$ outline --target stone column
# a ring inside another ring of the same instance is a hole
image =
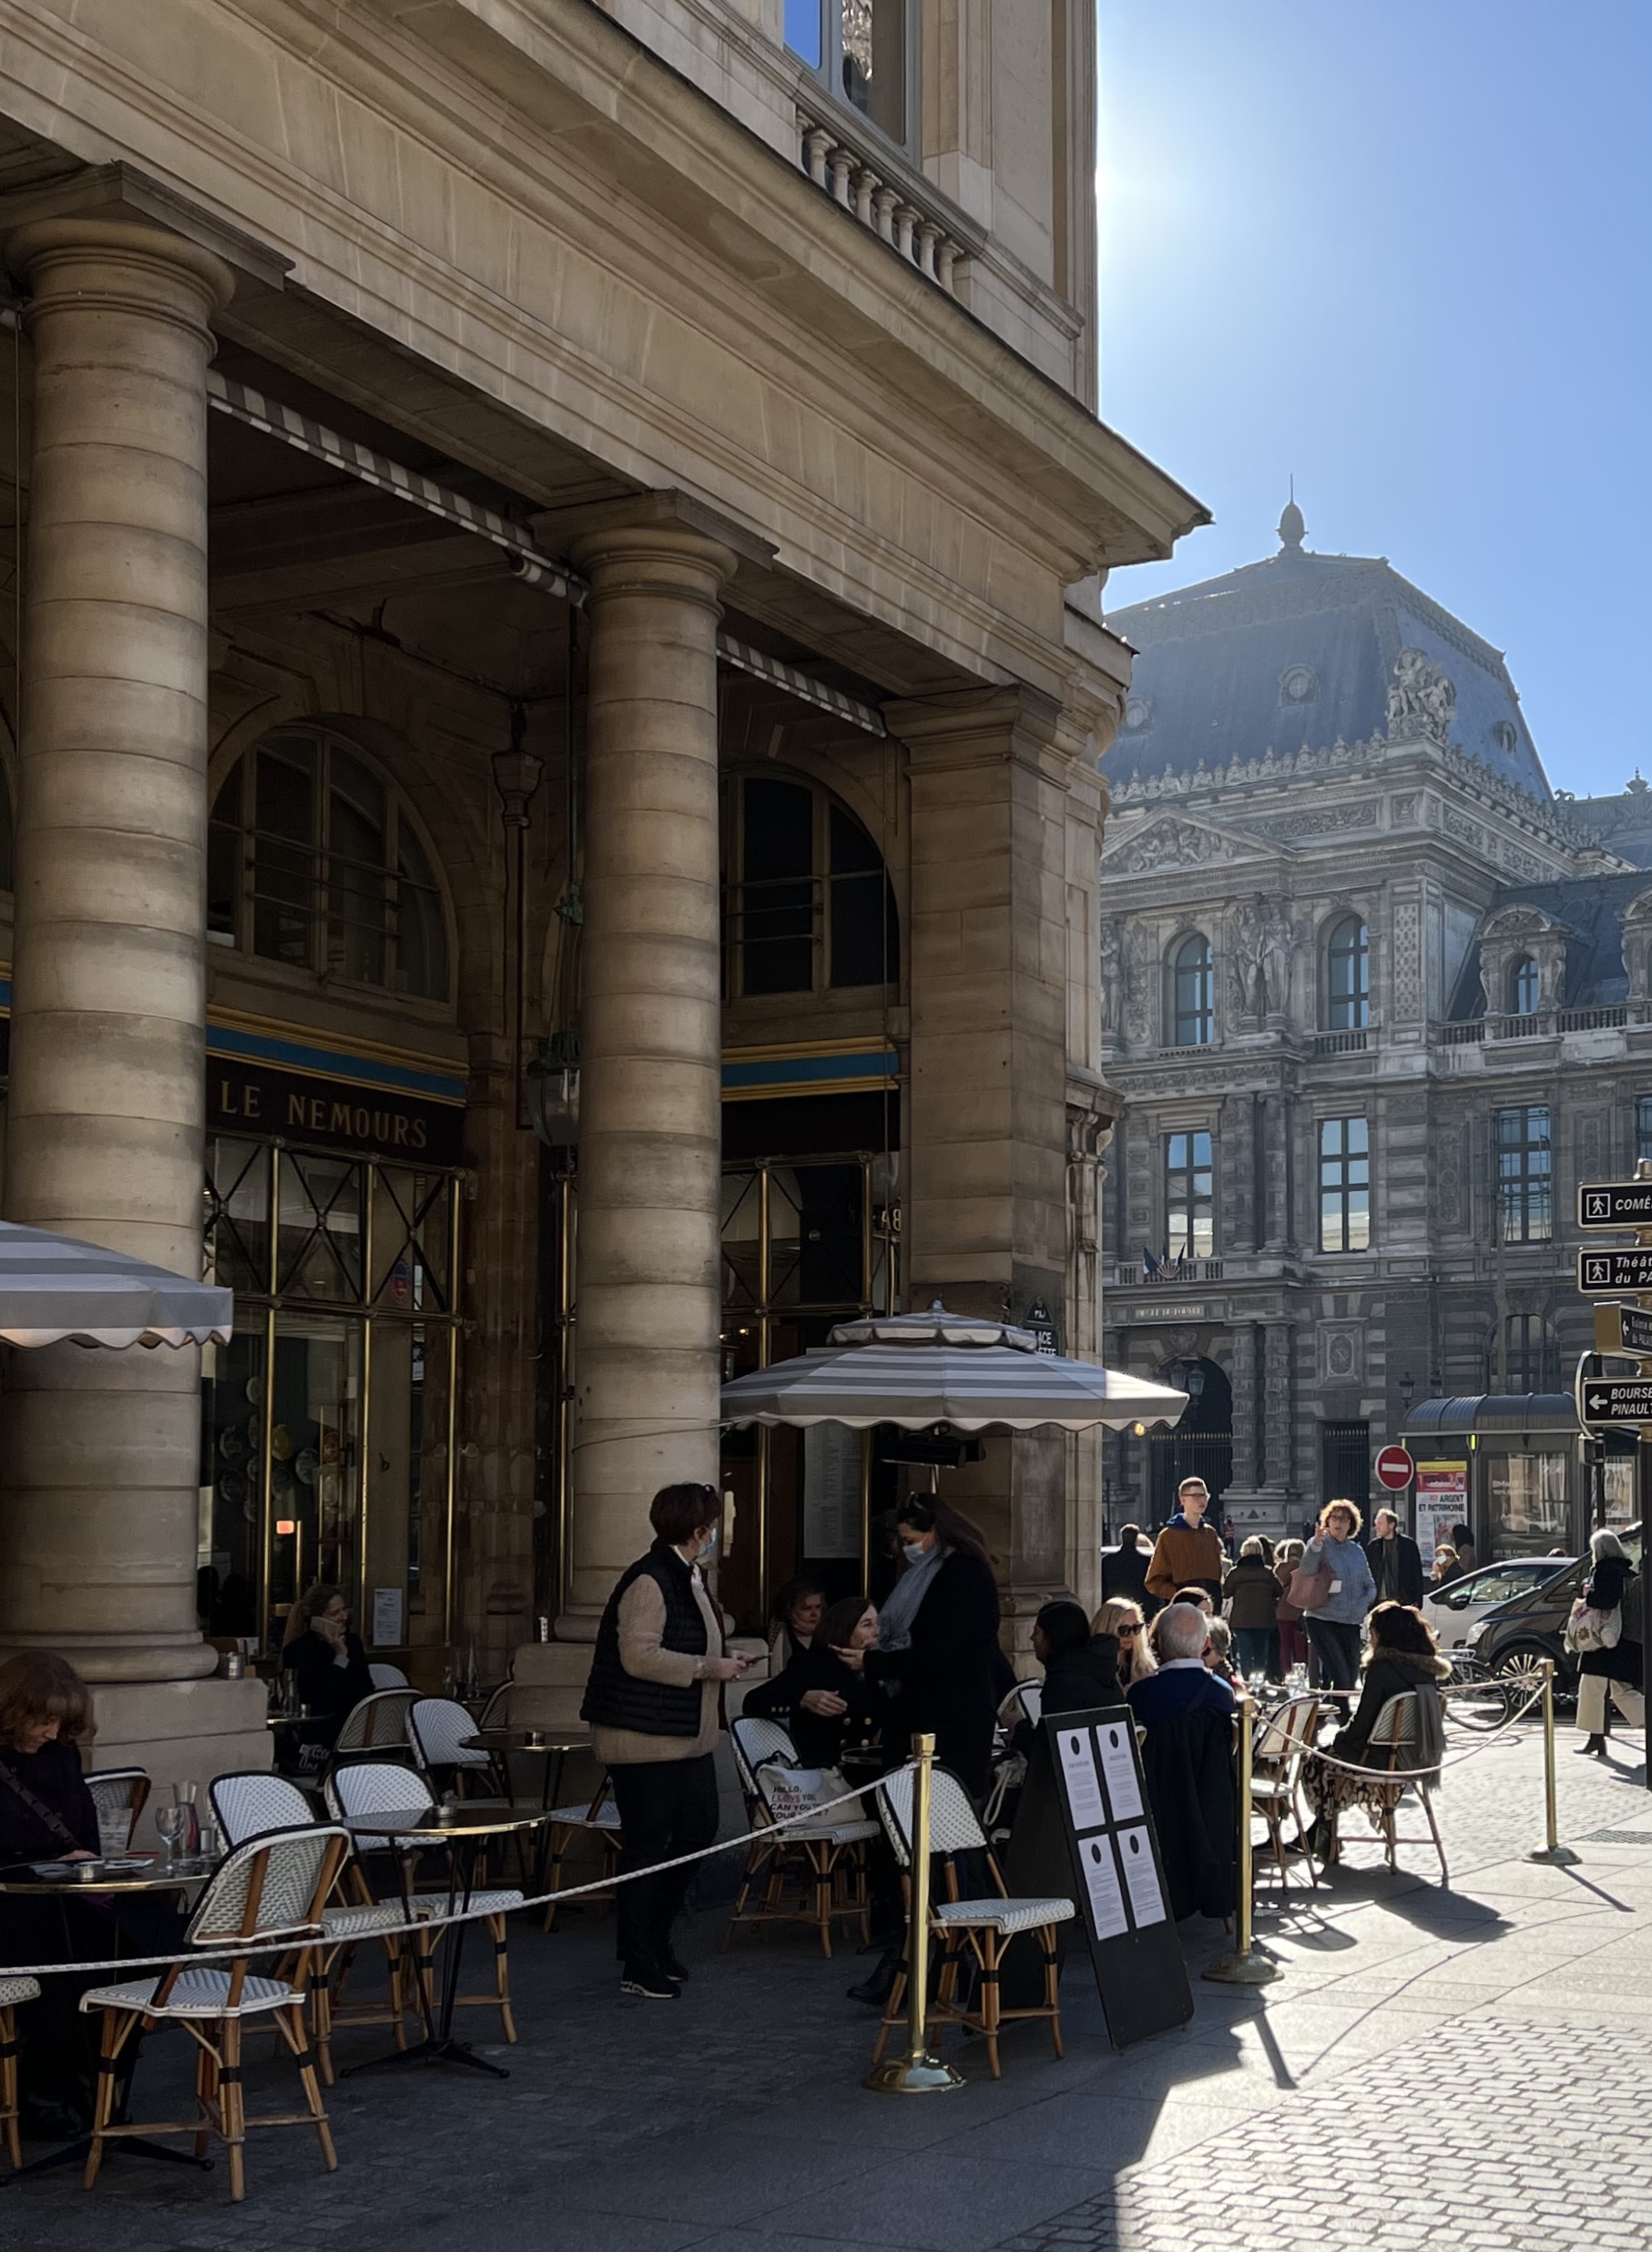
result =
[[[591,582],[586,815],[576,1303],[577,1324],[573,1550],[569,1600],[557,1631],[566,1639],[589,1636],[618,1573],[648,1544],[648,1503],[663,1483],[717,1481],[719,1310],[720,1072],[719,882],[716,641],[719,590],[735,565],[732,550],[707,533],[666,516],[664,504],[647,504],[580,536],[573,558]]]
[[[5,1213],[13,1220],[57,1230],[189,1275],[200,1273],[204,1095],[204,867],[207,819],[207,366],[214,348],[210,319],[234,285],[219,258],[152,223],[107,212],[36,219],[11,233],[5,252],[30,293],[26,321],[35,373],[16,840],[15,923]],[[5,1380],[5,1495],[0,1519],[0,1646],[57,1648],[95,1685],[191,1685],[217,1666],[195,1622],[200,1371],[197,1350],[92,1350],[67,1344],[10,1355]],[[98,1694],[99,1757],[155,1734],[229,1735],[244,1727],[258,1685],[211,1684],[186,1722],[177,1695]]]

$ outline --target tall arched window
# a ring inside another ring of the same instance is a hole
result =
[[[1512,967],[1509,977],[1509,1007],[1514,1014],[1528,1015],[1537,1013],[1540,1005],[1541,981],[1538,964],[1533,957],[1526,955],[1519,958]]]
[[[1184,939],[1177,948],[1172,961],[1172,1012],[1174,1045],[1182,1046],[1211,1044],[1213,1037],[1214,969],[1211,944],[1202,934],[1195,933]]]
[[[1367,925],[1356,914],[1343,917],[1332,929],[1327,949],[1330,1028],[1333,1030],[1364,1029],[1369,1022],[1369,936]]]
[[[738,778],[729,785],[724,811],[724,984],[729,997],[796,994],[896,983],[899,977],[899,925],[894,898],[878,847],[859,822],[822,788],[767,774]]]
[[[209,940],[310,971],[421,999],[444,1000],[448,988],[447,941],[439,890],[428,856],[400,796],[353,747],[321,728],[292,728],[275,730],[240,759],[219,790],[209,831]]]

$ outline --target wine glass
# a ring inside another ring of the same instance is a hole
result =
[[[167,1803],[157,1808],[154,1819],[157,1831],[162,1841],[165,1867],[170,1870],[176,1860],[178,1843],[186,1829],[189,1811],[187,1807]]]

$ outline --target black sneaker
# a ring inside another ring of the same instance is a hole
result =
[[[658,2000],[675,2000],[679,1998],[680,1987],[677,1980],[663,1970],[627,1964],[622,1972],[620,1989],[622,1997]]]
[[[670,1948],[666,1948],[661,1958],[661,1967],[667,1977],[680,1984],[688,1980],[690,1974],[688,1968]]]

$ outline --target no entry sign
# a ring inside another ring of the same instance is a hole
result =
[[[1375,1472],[1380,1483],[1390,1491],[1402,1491],[1412,1483],[1415,1469],[1413,1459],[1404,1446],[1388,1445],[1380,1450],[1375,1459]]]

